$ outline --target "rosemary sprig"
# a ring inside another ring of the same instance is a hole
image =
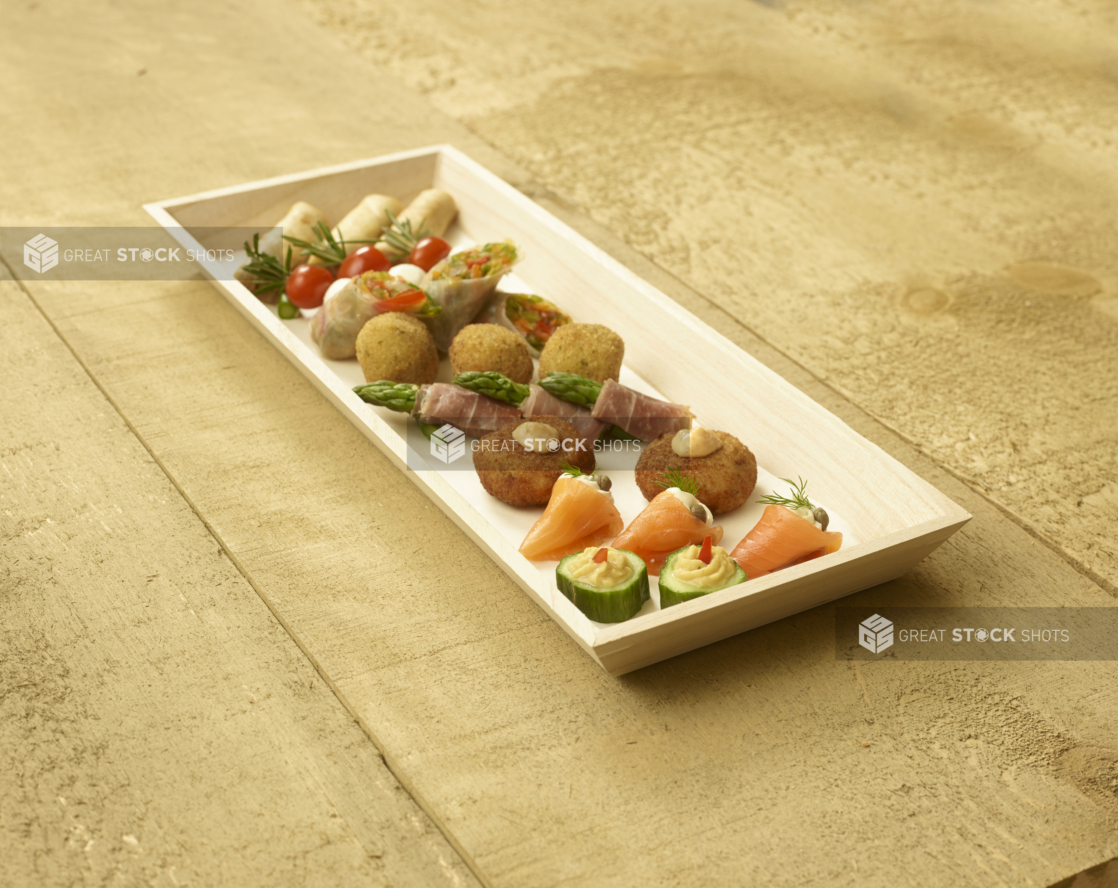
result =
[[[697,497],[700,485],[695,479],[683,475],[679,467],[672,467],[658,476],[662,479],[655,482],[658,486],[668,489],[675,487],[690,494]]]
[[[285,261],[281,263],[278,259],[270,254],[259,252],[259,234],[254,234],[251,245],[246,241],[243,246],[249,261],[242,268],[255,278],[254,291],[260,293],[283,291],[290,271],[292,252],[290,246],[286,254]]]
[[[387,214],[391,225],[381,234],[381,240],[388,244],[397,253],[407,256],[421,239],[431,235],[431,231],[425,226],[426,218],[421,220],[416,231],[410,220],[400,220],[388,209]]]
[[[348,240],[344,238],[337,238],[326,224],[321,221],[315,221],[313,228],[317,240],[311,242],[284,235],[284,239],[320,261],[327,266],[340,265],[347,257],[346,249],[348,245],[374,243],[376,240],[364,239],[358,239]]]
[[[769,494],[756,501],[761,504],[784,506],[794,511],[800,508],[806,508],[813,511],[815,508],[806,495],[806,481],[798,476],[798,483],[794,483],[789,478],[781,479],[790,485],[792,496],[787,497],[776,494]]]

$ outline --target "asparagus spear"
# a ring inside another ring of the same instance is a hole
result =
[[[602,384],[577,374],[567,373],[551,373],[540,380],[538,384],[555,397],[568,402],[587,407],[592,407],[600,394]]]
[[[495,371],[468,371],[457,374],[453,383],[476,393],[516,406],[525,400],[529,394],[529,386],[516,383],[507,377]]]
[[[354,387],[353,391],[363,400],[376,406],[385,407],[393,411],[410,413],[414,406],[418,385],[381,380]]]

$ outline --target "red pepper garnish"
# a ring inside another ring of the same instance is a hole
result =
[[[427,297],[420,289],[408,289],[392,297],[375,302],[376,310],[381,313],[395,311],[401,311],[405,312],[423,305]]]
[[[609,551],[607,547],[600,547],[592,558],[593,563],[601,563],[607,559]]]
[[[712,536],[708,534],[705,538],[700,551],[698,557],[703,563],[709,565],[712,559]]]

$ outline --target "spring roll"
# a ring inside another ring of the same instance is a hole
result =
[[[274,256],[282,263],[288,247],[292,249],[292,268],[306,261],[307,254],[287,241],[283,240],[283,236],[293,237],[312,243],[315,239],[314,226],[316,222],[328,223],[325,215],[314,206],[302,201],[297,201],[275,227],[260,237],[260,251]]]
[[[404,210],[403,205],[393,197],[379,194],[369,194],[337,224],[333,231],[335,239],[346,241],[345,247],[347,256],[363,245],[352,241],[375,241],[390,224],[389,213],[399,217]]]
[[[397,217],[401,223],[409,222],[417,235],[422,227],[426,229],[428,235],[440,237],[446,232],[457,213],[457,206],[452,196],[444,191],[436,189],[429,189],[420,193]],[[375,245],[386,257],[395,262],[406,258],[406,254],[398,250],[386,241],[382,240]]]
[[[304,261],[307,254],[282,239],[284,234],[308,241],[314,241],[313,225],[319,220],[326,224],[326,217],[316,207],[300,200],[294,204],[274,228],[264,233],[259,239],[259,248],[261,252],[272,256],[283,263],[289,245],[292,251],[292,268]],[[243,284],[267,304],[277,304],[280,295],[278,291],[259,292],[257,286],[259,282],[255,276],[241,267],[234,274],[235,279]]]

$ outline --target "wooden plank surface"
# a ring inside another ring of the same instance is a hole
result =
[[[1044,885],[1118,855],[1118,714],[1115,663],[846,663],[833,660],[832,615],[823,607],[622,678],[604,675],[205,283],[159,284],[31,284],[30,293],[195,509],[184,526],[158,514],[145,546],[184,565],[182,595],[223,606],[200,556],[223,545],[241,572],[226,585],[254,586],[291,634],[264,650],[299,670],[295,640],[383,752],[394,773],[487,885],[630,884]],[[203,5],[168,8],[166,20],[129,6],[84,7],[61,18],[49,6],[9,11],[1,57],[4,112],[20,123],[2,160],[0,223],[143,223],[143,201],[438,141],[452,141],[497,170],[961,504],[976,518],[910,575],[857,596],[863,604],[1114,605],[1110,594],[927,456],[746,328],[753,315],[697,295],[450,121],[289,13]],[[323,868],[244,869],[214,824],[189,822],[183,838],[208,849],[214,871],[298,882],[345,872],[361,816],[351,809],[327,830],[324,799],[294,807],[287,774],[342,749],[325,731],[261,770],[261,804],[293,849],[313,839]],[[129,750],[150,747],[150,724],[173,725],[192,711],[180,702],[137,724],[110,684],[89,711],[118,717],[120,744],[103,747],[103,768],[128,775]],[[220,670],[218,653],[177,628],[156,648],[176,650],[192,672],[214,665],[211,697],[233,702],[243,681]],[[302,71],[320,69],[354,88],[365,108],[396,116],[390,129],[322,100],[317,81],[288,73],[297,34]],[[65,839],[47,799],[6,842],[41,860]],[[156,483],[118,447],[103,447],[99,461],[139,503]],[[229,611],[229,655],[250,666],[260,647],[231,635],[249,625],[272,625],[259,605],[257,617]],[[87,646],[98,665],[143,648],[145,635],[117,626],[118,640]],[[23,786],[50,788],[51,762],[25,783],[0,777],[3,810],[26,810]],[[85,663],[62,627],[43,634],[59,641],[53,674]],[[186,805],[207,786],[197,765],[198,787],[181,785],[168,764],[170,797]],[[206,712],[199,701],[199,741],[183,745],[187,759],[208,761]],[[75,538],[73,559],[94,565],[103,544]],[[38,115],[60,91],[74,96],[72,115]],[[163,785],[143,767],[128,779],[139,797]],[[85,877],[61,861],[46,875],[58,885]],[[102,871],[123,865],[131,844],[122,839]],[[260,89],[253,100],[227,86],[251,77]],[[220,823],[226,829],[257,824],[241,810]],[[28,338],[36,355],[53,341],[41,328]],[[118,680],[135,689],[154,678],[133,670]],[[328,706],[309,717],[324,724],[347,715]],[[101,771],[74,755],[75,778]],[[65,477],[63,467],[46,463],[47,486]],[[234,738],[251,752],[254,732],[238,728]],[[93,750],[102,734],[70,730]],[[55,389],[34,400],[71,404]],[[109,608],[102,619],[124,621],[128,614]],[[314,124],[316,138],[290,137]],[[106,577],[132,576],[113,564]]]
[[[186,501],[28,298],[0,267],[0,361],[6,383],[0,390],[0,882],[6,885],[149,884],[476,885],[446,841],[394,779],[371,742],[257,595]]]

